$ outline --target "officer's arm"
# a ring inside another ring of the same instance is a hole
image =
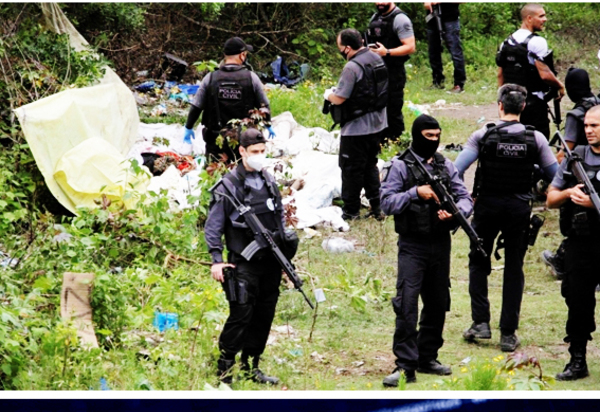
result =
[[[416,46],[415,37],[413,36],[404,39],[400,39],[402,45],[396,48],[391,49],[387,49],[383,48],[382,53],[377,53],[382,56],[386,56],[388,50],[390,55],[391,56],[399,57],[402,56],[406,56],[412,54],[416,51]],[[379,50],[378,48],[374,50]]]
[[[503,71],[502,67],[498,67],[498,75],[497,73],[498,85],[499,87],[503,85],[504,85],[505,80],[504,79]]]
[[[549,208],[558,208],[562,206],[566,202],[570,199],[574,188],[570,188],[563,190],[561,190],[550,184],[547,195],[546,206]]]
[[[190,109],[186,123],[185,127],[188,129],[193,129],[195,124],[199,118],[201,113],[206,106],[206,101],[208,94],[208,87],[210,78],[209,74],[203,79],[199,88],[190,105]]]
[[[559,92],[561,96],[564,95],[564,86],[561,81],[557,78],[547,65],[541,61],[536,59],[535,61],[535,65],[537,69],[540,76],[544,82],[550,86],[560,90]]]
[[[205,226],[205,238],[213,264],[223,262],[223,255],[222,257],[223,247],[222,239],[225,229],[225,225],[228,214],[226,204],[227,200],[223,197],[211,204]]]
[[[252,72],[251,76],[255,97],[256,107],[267,114],[266,120],[270,122],[271,118],[270,103],[263,87],[262,83],[256,74]]]
[[[451,183],[452,195],[455,197],[457,206],[465,217],[470,216],[473,211],[473,201],[461,177],[459,177],[459,172],[449,159],[446,159],[446,167],[448,168],[451,178]]]
[[[470,166],[478,157],[478,152],[466,146],[460,153],[454,163],[454,165],[458,172],[459,177],[464,180],[464,173]]]
[[[330,95],[329,94],[328,100],[335,105],[340,105],[344,103],[347,99],[343,97],[339,96],[334,93]]]

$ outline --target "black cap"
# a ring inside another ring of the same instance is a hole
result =
[[[261,143],[265,143],[267,142],[263,135],[258,129],[250,128],[243,132],[240,137],[240,145],[245,148],[252,145]]]
[[[227,40],[224,45],[224,54],[227,56],[232,56],[237,55],[245,51],[252,52],[254,47],[245,43],[240,37],[234,37]]]

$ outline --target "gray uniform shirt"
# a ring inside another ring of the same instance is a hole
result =
[[[417,190],[417,186],[407,187],[409,170],[404,161],[394,157],[392,160],[390,169],[386,177],[382,183],[380,193],[382,211],[387,215],[392,215],[401,214],[411,203],[418,200]],[[473,201],[467,189],[461,179],[459,178],[457,169],[450,160],[445,159],[445,164],[451,178],[451,190],[456,200],[457,205],[465,217],[469,217],[473,210]],[[431,172],[433,172],[433,166],[428,163],[424,166]]]
[[[400,40],[403,40],[414,36],[414,32],[412,22],[406,14],[401,13],[395,17],[393,24],[393,30],[397,35]]]
[[[212,103],[207,102],[209,84],[210,82],[211,72],[204,77],[196,94],[190,103],[198,108],[198,109],[203,110]],[[251,71],[251,76],[253,88],[255,94],[259,103],[260,104],[270,108],[270,104],[262,85],[261,81],[255,73]],[[232,65],[230,64],[226,67],[236,67],[239,65]]]
[[[560,190],[568,189],[567,185],[569,183],[564,178],[564,174],[566,167],[567,162],[563,161],[560,165],[555,176],[550,185]],[[588,165],[593,166],[600,166],[600,154],[597,154],[592,151],[590,146],[585,146],[584,151],[583,162]],[[597,173],[594,177],[589,177],[593,184],[594,179],[600,180],[600,175],[599,177]]]
[[[341,136],[357,136],[374,134],[388,127],[386,110],[385,106],[382,110],[367,113],[347,123],[341,128]],[[340,77],[338,84],[334,92],[335,95],[347,99],[350,97],[355,86],[363,77],[363,71],[359,65],[350,60],[345,66]]]
[[[458,165],[458,170],[461,176],[464,172],[480,154],[481,141],[487,131],[487,126],[484,127],[474,132],[469,138],[464,147],[464,152],[458,156],[461,157],[469,156],[468,151],[475,152],[476,155],[470,163],[466,164],[457,158],[456,164]],[[556,159],[544,135],[537,131],[534,131],[535,142],[538,149],[538,155],[535,164],[538,164],[543,170],[554,164],[557,163]],[[512,133],[517,133],[525,129],[525,126],[520,123],[516,123],[505,128],[506,131]],[[514,195],[515,197],[523,200],[527,200],[531,199],[531,194],[526,195]],[[499,125],[506,122],[499,120],[495,125]]]

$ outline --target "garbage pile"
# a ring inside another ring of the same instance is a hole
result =
[[[341,218],[342,212],[340,207],[332,206],[333,199],[341,196],[341,172],[338,165],[338,153],[340,140],[339,131],[329,132],[319,127],[309,128],[298,124],[290,112],[285,112],[272,119],[272,125],[277,137],[267,142],[267,151],[270,156],[270,164],[266,169],[275,176],[280,184],[285,187],[283,204],[295,207],[296,228],[301,229],[321,225],[340,231],[350,230],[348,224]],[[187,195],[200,196],[199,187],[202,170],[206,160],[204,143],[201,138],[194,139],[190,145],[183,142],[184,126],[177,124],[139,124],[139,137],[129,152],[127,157],[147,166],[153,175],[146,190],[159,194],[165,189],[173,210],[180,210],[196,206],[187,202]],[[196,136],[202,136],[202,124],[196,130]]]

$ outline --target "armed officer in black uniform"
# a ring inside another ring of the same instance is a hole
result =
[[[205,236],[213,264],[211,268],[212,277],[219,282],[224,282],[223,268],[228,267],[235,267],[237,274],[236,282],[241,290],[237,290],[238,302],[230,302],[230,313],[219,339],[220,358],[218,362],[218,374],[225,383],[232,383],[231,368],[235,365],[235,355],[242,350],[241,367],[252,380],[261,383],[277,384],[279,379],[265,375],[258,369],[259,359],[265,348],[274,316],[279,294],[279,287],[283,270],[269,249],[262,249],[248,262],[240,254],[255,238],[233,204],[226,196],[220,196],[219,193],[227,193],[221,188],[217,188],[210,208],[205,227]],[[249,129],[241,134],[239,149],[242,161],[234,170],[222,177],[235,188],[235,195],[238,200],[250,207],[267,229],[276,234],[274,239],[283,239],[284,217],[280,194],[274,177],[261,169],[265,166],[265,140],[261,132],[255,129]],[[224,234],[228,251],[228,263],[223,262],[223,246],[221,238]],[[251,365],[249,359],[253,357]]]
[[[543,30],[547,18],[543,7],[539,4],[527,4],[522,8],[521,13],[522,24],[520,29],[507,38],[500,47],[495,61],[499,67],[498,72],[498,82],[499,86],[506,84],[516,84],[526,87],[528,94],[526,107],[521,114],[521,124],[530,125],[549,139],[550,135],[550,130],[547,105],[546,100],[551,98],[550,89],[555,89],[556,99],[560,100],[565,93],[564,86],[556,76],[554,71],[552,53],[549,49],[545,39],[534,33]]]
[[[455,164],[461,176],[475,160],[479,159],[473,196],[476,201],[472,226],[483,241],[483,247],[488,256],[484,257],[472,245],[469,257],[469,288],[473,325],[462,334],[466,340],[491,339],[490,320],[490,304],[488,298],[488,277],[491,272],[491,254],[494,241],[501,231],[505,246],[505,261],[503,279],[502,310],[500,321],[502,351],[512,352],[521,344],[514,331],[518,328],[524,285],[523,261],[527,250],[531,208],[531,191],[535,163],[542,168],[546,180],[551,180],[557,170],[557,163],[545,137],[530,126],[526,127],[519,122],[519,116],[525,106],[527,91],[519,85],[507,84],[498,89],[499,122],[489,124],[473,133],[469,138],[463,150],[456,159]]]
[[[600,281],[600,273],[597,255],[600,248],[600,218],[582,184],[579,184],[572,174],[566,175],[568,163],[563,161],[548,190],[547,206],[551,208],[560,208],[560,228],[563,235],[568,236],[565,249],[565,278],[563,279],[561,291],[568,308],[565,342],[569,343],[570,360],[563,371],[556,376],[557,380],[576,380],[589,376],[586,360],[586,351],[587,341],[592,339],[591,333],[596,329],[594,316],[596,303],[595,289]],[[572,151],[582,158],[582,166],[595,190],[600,192],[600,106],[596,105],[586,112],[584,123],[586,136],[589,145],[578,146]]]
[[[225,56],[220,68],[204,77],[199,89],[192,102],[185,127],[184,141],[190,142],[195,136],[193,129],[196,122],[202,112],[203,138],[206,144],[206,156],[208,163],[220,160],[221,154],[226,154],[228,162],[239,159],[239,152],[237,147],[231,149],[225,138],[221,149],[216,142],[222,129],[228,127],[228,122],[232,119],[242,119],[248,117],[248,112],[253,109],[259,109],[264,112],[269,120],[270,116],[270,105],[259,78],[256,74],[246,68],[245,64],[248,57],[248,53],[253,51],[253,47],[244,43],[239,37],[232,37],[225,42],[223,51]]]
[[[450,231],[457,226],[453,216],[439,206],[439,200],[425,176],[415,163],[417,155],[430,173],[440,178],[464,216],[469,216],[472,211],[473,203],[452,162],[436,152],[440,142],[441,129],[436,119],[427,115],[420,115],[413,123],[411,148],[414,154],[408,151],[393,159],[382,184],[381,193],[381,205],[385,214],[394,216],[396,231],[399,235],[398,246],[398,265],[397,294],[392,303],[396,318],[396,326],[393,341],[393,351],[396,358],[396,370],[382,381],[385,387],[397,387],[402,372],[408,383],[417,381],[415,371],[428,374],[451,375],[451,369],[438,361],[438,352],[444,341],[442,337],[446,313],[450,306],[450,258],[451,242]],[[420,295],[423,303],[420,319],[418,323],[418,305]]]
[[[372,16],[367,33],[368,46],[383,59],[388,69],[389,77],[387,115],[388,121],[388,127],[383,136],[395,142],[405,129],[402,111],[404,100],[404,89],[406,81],[406,73],[404,64],[412,53],[416,52],[415,40],[412,23],[406,14],[391,2],[377,2],[376,6],[378,11]]]
[[[585,115],[590,108],[600,104],[600,97],[594,95],[591,89],[589,76],[586,70],[576,68],[570,68],[565,78],[566,91],[570,100],[575,103],[573,109],[567,112],[565,119],[564,140],[571,151],[577,146],[584,146],[588,144],[585,133],[584,126],[584,121]],[[565,241],[562,242],[554,256],[550,250],[542,251],[542,259],[550,268],[558,279],[564,278],[564,261]],[[561,150],[557,155],[558,162],[561,163],[565,153]]]

